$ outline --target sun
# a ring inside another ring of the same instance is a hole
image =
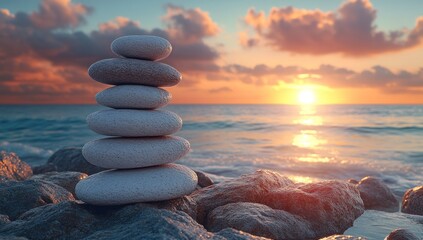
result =
[[[314,104],[316,101],[316,95],[314,90],[309,88],[305,88],[307,89],[301,89],[298,94],[298,102],[301,104]]]

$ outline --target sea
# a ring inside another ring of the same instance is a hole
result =
[[[232,178],[261,169],[269,169],[285,175],[298,182],[310,182],[331,179],[345,180],[350,179],[359,180],[366,176],[375,176],[380,178],[400,197],[407,189],[423,184],[423,105],[170,105],[164,108],[180,115],[184,122],[181,131],[174,134],[186,138],[191,144],[192,152],[177,162],[208,173],[217,182]],[[0,105],[0,149],[17,153],[21,159],[33,166],[43,165],[51,155],[60,148],[71,146],[80,146],[89,141],[103,137],[88,129],[85,119],[88,114],[106,108],[98,105]],[[365,236],[371,239],[381,239],[393,229],[391,225],[382,225],[373,219],[378,217],[371,212],[367,220],[363,220],[362,228],[354,226],[347,233]],[[411,229],[423,237],[422,223]],[[399,215],[393,215],[393,221],[399,219]],[[386,222],[389,216],[382,215]],[[410,228],[411,224],[407,222],[406,227]]]

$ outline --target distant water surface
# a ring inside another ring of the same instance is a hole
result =
[[[176,134],[189,140],[193,151],[179,162],[185,165],[208,172],[215,180],[219,181],[246,173],[250,173],[257,169],[270,169],[290,177],[296,181],[307,182],[325,179],[358,179],[370,175],[380,177],[401,197],[407,188],[423,184],[423,106],[417,105],[341,105],[307,106],[267,105],[171,105],[166,108],[177,113],[184,119],[183,129]],[[82,146],[85,142],[102,137],[87,129],[85,118],[89,113],[105,108],[97,105],[2,105],[0,111],[0,149],[15,152],[24,160],[34,166],[45,163],[54,151],[67,146]],[[396,220],[400,215],[387,215],[383,218],[378,217],[381,213],[367,211],[347,233],[366,236],[370,239],[383,239],[393,226],[404,223],[417,234],[423,233],[423,228],[420,223],[412,224],[412,220],[402,221]]]
[[[216,179],[238,176],[261,168],[270,169],[289,176],[298,181],[308,182],[318,179],[337,179],[360,178],[368,175],[381,176],[399,193],[408,188],[422,183],[423,161],[423,106],[417,105],[329,105],[319,106],[257,105],[172,105],[165,108],[179,114],[184,121],[183,129],[176,134],[191,141],[192,152],[179,162],[214,174]],[[2,105],[0,109],[0,149],[16,152],[22,159],[35,166],[43,164],[54,151],[66,146],[80,146],[89,141],[101,137],[88,129],[84,118],[90,113],[104,108],[97,105]]]

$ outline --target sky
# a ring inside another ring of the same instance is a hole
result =
[[[95,93],[110,86],[98,83],[88,77],[87,70],[92,63],[102,59],[115,57],[110,49],[110,43],[119,36],[138,34],[146,34],[160,36],[170,40],[174,51],[164,62],[176,68],[182,73],[183,79],[179,85],[165,89],[173,94],[172,103],[201,104],[296,104],[300,103],[335,104],[423,104],[423,1],[350,0],[338,1],[183,1],[172,2],[159,0],[151,1],[124,0],[120,1],[78,0],[1,0],[0,5],[0,104],[86,104],[95,103]]]

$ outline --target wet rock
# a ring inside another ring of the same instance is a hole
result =
[[[421,238],[418,238],[416,235],[409,231],[405,229],[397,229],[393,231],[384,239],[387,240],[421,240]]]
[[[64,188],[70,192],[75,196],[75,187],[78,182],[82,179],[86,178],[88,175],[84,173],[76,172],[48,172],[43,174],[35,175],[30,179],[35,180],[42,180],[46,181],[51,182]]]
[[[4,215],[0,214],[0,226],[6,224],[10,222],[10,220],[8,216],[6,215]]]
[[[50,182],[39,180],[27,180],[20,182],[11,182],[13,181],[5,182],[0,184],[0,214],[8,215],[12,220],[17,218],[23,213],[33,208],[51,203],[57,203],[69,200],[75,200],[72,194],[63,188]]]
[[[407,190],[403,197],[402,202],[402,207],[401,212],[417,215],[423,215],[423,186],[420,186]]]
[[[198,170],[194,170],[198,178],[198,185],[202,188],[210,186],[214,184],[214,181],[204,172]]]
[[[252,174],[244,175],[239,178],[216,184],[199,190],[190,195],[197,203],[197,220],[208,227],[207,217],[215,208],[226,205],[230,203],[245,202],[258,203],[263,204],[273,209],[283,210],[300,218],[305,219],[310,223],[313,234],[313,238],[317,238],[342,233],[352,225],[355,219],[359,217],[364,211],[364,205],[359,192],[355,186],[346,182],[332,181],[328,181],[306,184],[295,184],[289,179],[271,171],[264,170],[260,170]],[[292,231],[298,230],[293,227]]]
[[[50,157],[45,165],[34,168],[34,173],[37,174],[43,173],[51,171],[55,171],[59,172],[68,171],[80,172],[85,173],[89,175],[105,170],[105,169],[95,166],[91,164],[83,157],[82,152],[82,147],[67,147],[61,149],[57,151]]]
[[[209,213],[207,223],[207,229],[213,231],[219,231],[228,227],[237,229],[254,235],[271,238],[272,239],[309,239],[314,237],[314,233],[311,229],[311,225],[306,220],[282,210],[276,210],[264,205],[256,203],[250,203],[240,202],[238,203],[232,203],[222,206],[216,208]]]
[[[8,153],[4,151],[1,151],[0,154],[1,159],[0,160],[0,183],[3,182],[11,180],[20,181],[25,180],[32,176],[33,173],[31,168],[28,164],[23,161],[21,161],[19,157],[14,153]]]
[[[291,180],[277,173],[267,170],[259,170],[255,172],[256,173],[243,175],[238,178],[226,181],[203,188],[190,195],[197,203],[197,221],[200,223],[204,223],[208,213],[215,208],[219,206],[223,206],[229,203],[242,202],[251,202],[260,203],[265,195],[271,190],[280,188],[294,184]]]
[[[398,201],[393,193],[380,179],[373,177],[364,177],[356,186],[360,192],[360,195],[362,199],[366,209],[370,209],[386,211],[393,212],[397,211],[399,207]]]
[[[248,234],[248,233],[237,230],[230,228],[226,228],[214,234],[215,235],[211,238],[213,239],[217,239],[221,240],[225,239],[232,240],[247,240],[256,239],[265,240],[269,238],[267,238],[261,237]]]
[[[0,234],[5,235],[27,237],[31,239],[124,239],[262,239],[251,235],[233,230],[227,230],[214,234],[207,231],[186,214],[180,211],[174,212],[162,209],[158,209],[150,207],[146,204],[134,204],[125,206],[107,207],[98,207],[69,201],[60,203],[55,205],[51,204],[36,208],[29,211],[22,215],[19,220],[0,227]]]
[[[363,237],[359,237],[348,235],[334,235],[327,237],[319,239],[322,240],[365,240],[367,239]]]
[[[150,206],[162,209],[164,209],[172,211],[180,211],[184,212],[190,216],[191,218],[196,219],[197,215],[197,207],[196,203],[192,198],[188,196],[183,197],[169,200],[150,203]]]
[[[364,211],[364,204],[357,189],[349,183],[337,181],[325,181],[299,185],[291,187],[287,187],[271,191],[263,197],[262,203],[274,209],[280,209],[301,217],[309,221],[315,234],[314,238],[329,236],[335,234],[340,234],[353,225],[354,220],[358,218]]]

